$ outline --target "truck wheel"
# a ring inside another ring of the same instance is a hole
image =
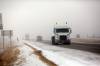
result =
[[[71,44],[71,40],[69,39],[66,41],[66,45],[70,45]]]
[[[55,37],[53,35],[51,41],[52,39],[52,45],[56,45],[57,43],[55,41]]]

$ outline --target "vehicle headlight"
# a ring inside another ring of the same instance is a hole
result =
[[[59,39],[59,37],[57,33],[55,36],[55,39]]]

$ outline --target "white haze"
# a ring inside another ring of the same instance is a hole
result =
[[[75,37],[76,34],[81,34],[82,37],[86,37],[87,35],[91,36],[93,35],[100,36],[100,5],[100,1],[98,0],[70,0],[62,0],[56,1],[58,0],[53,1],[49,0],[42,0],[44,1],[38,0],[39,1],[33,0],[0,0],[0,12],[2,13],[3,17],[4,28],[6,29],[10,29],[14,30],[14,34],[17,36],[22,37],[20,38],[24,37],[25,34],[30,34],[31,38],[35,38],[35,36],[40,35],[41,35],[45,38],[43,39],[50,39],[50,38],[52,34],[53,28],[56,22],[58,22],[60,25],[61,23],[65,24],[67,20],[69,26],[72,28],[72,32],[71,36],[74,37]]]

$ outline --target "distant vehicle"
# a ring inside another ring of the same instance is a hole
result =
[[[53,30],[54,36],[52,36],[51,41],[52,41],[52,45],[63,44],[70,45],[71,43],[70,35],[72,31],[71,32],[71,28],[67,26],[67,24],[64,26],[55,26]]]
[[[43,40],[42,36],[37,36],[37,41],[42,41]]]

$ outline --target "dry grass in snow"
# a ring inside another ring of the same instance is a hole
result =
[[[20,51],[17,47],[13,47],[11,48],[7,48],[4,52],[0,54],[0,66],[13,66],[13,64],[17,59],[18,54],[19,56]]]

